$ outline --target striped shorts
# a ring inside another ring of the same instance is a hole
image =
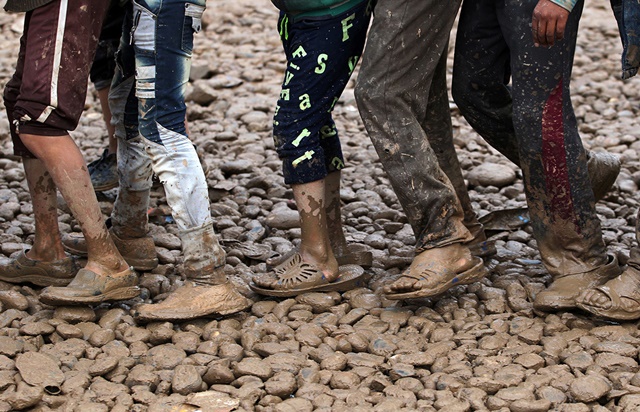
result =
[[[109,1],[81,0],[56,0],[52,2],[26,13],[23,33],[20,43],[20,49],[15,73],[5,87],[4,100],[11,126],[11,132],[15,155],[33,157],[19,139],[19,133],[43,136],[63,135],[76,128],[80,116],[84,108],[89,73],[103,21],[109,5]]]

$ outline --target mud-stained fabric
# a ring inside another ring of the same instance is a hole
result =
[[[623,52],[621,57],[622,69],[622,78],[627,79],[636,75],[640,66],[640,3],[636,0],[611,0],[611,5],[617,21],[623,47]]]
[[[122,39],[117,55],[117,67],[109,97],[115,133],[118,140],[118,161],[120,189],[112,213],[113,228],[117,232],[134,238],[147,235],[147,218],[152,172],[156,174],[163,185],[167,202],[180,233],[186,277],[199,285],[216,285],[226,282],[223,269],[226,256],[213,231],[207,183],[197,153],[186,132],[185,87],[189,77],[194,35],[201,29],[201,19],[205,4],[205,0],[139,0],[127,9]],[[194,310],[187,302],[181,302],[186,311]]]
[[[96,52],[90,72],[90,78],[93,83],[96,90],[101,90],[109,87],[112,81],[115,70],[115,54],[119,46],[121,37],[125,11],[124,7],[119,0],[111,0],[109,9],[102,28]]]
[[[438,163],[438,158],[430,142],[426,128],[427,116],[436,115],[444,116],[443,122],[449,116],[448,109],[427,109],[431,85],[438,64],[448,45],[449,34],[459,7],[460,1],[410,0],[379,0],[375,8],[374,17],[364,54],[356,89],[356,99],[366,128],[416,236],[416,248],[418,252],[428,249],[471,240],[472,236],[463,223],[464,215],[452,183]],[[435,99],[432,104],[444,104],[443,99]]]
[[[454,98],[466,120],[493,147],[521,166],[534,234],[545,266],[552,275],[564,275],[586,272],[603,265],[607,262],[600,224],[596,214],[594,196],[588,176],[587,157],[579,135],[571,101],[569,88],[579,20],[584,2],[578,1],[569,16],[563,40],[550,47],[535,47],[530,26],[532,14],[538,0],[474,0],[464,2],[458,26],[452,91]]]
[[[482,236],[483,228],[473,208],[467,189],[453,141],[453,130],[449,105],[449,95],[446,82],[447,70],[447,54],[443,52],[435,70],[429,93],[427,108],[427,114],[423,122],[422,126],[428,138],[431,147],[437,157],[439,166],[447,176],[453,186],[462,207],[464,219],[463,224],[471,233],[473,237]]]
[[[4,7],[6,11],[13,12],[27,12],[52,2],[54,0],[7,0],[7,1]]]
[[[136,1],[128,8],[120,48],[117,54],[118,65],[110,93],[110,106],[118,140],[118,162],[120,174],[120,193],[114,206],[114,223],[126,220],[126,216],[146,216],[146,204],[130,204],[125,201],[129,196],[125,191],[144,192],[150,188],[152,172],[156,174],[164,186],[167,200],[179,230],[185,230],[205,225],[211,221],[207,183],[196,151],[187,135],[185,123],[186,113],[184,95],[189,76],[194,34],[200,30],[202,14],[204,10],[204,0],[186,1],[182,0],[146,1]]]
[[[19,138],[15,123],[19,123],[19,132],[42,136],[55,136],[64,135],[70,130],[75,129],[84,108],[89,70],[94,55],[98,37],[108,4],[86,0],[56,0],[27,13],[25,17],[23,35],[20,42],[20,49],[15,73],[5,87],[4,100],[11,126],[11,133],[14,146],[14,153],[19,156],[34,157]]]
[[[344,168],[344,160],[336,126],[331,114],[335,104],[345,88],[362,52],[370,19],[370,10],[366,1],[353,8],[334,17],[319,19],[302,19],[294,22],[287,13],[281,13],[278,23],[278,28],[287,60],[287,67],[274,117],[273,130],[275,146],[283,165],[283,172],[286,184],[301,184],[323,179],[327,174]]]

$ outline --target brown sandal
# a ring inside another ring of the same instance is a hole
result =
[[[275,268],[273,272],[267,275],[272,280],[276,282],[273,288],[267,288],[259,286],[255,283],[250,284],[251,289],[257,293],[269,296],[284,297],[296,296],[296,295],[309,292],[322,292],[335,291],[342,292],[350,290],[358,286],[364,285],[365,281],[364,271],[362,267],[355,265],[344,265],[339,267],[339,276],[334,282],[329,282],[325,277],[322,271],[314,265],[304,262],[300,254],[296,252]]]
[[[488,273],[481,258],[472,256],[468,248],[458,243],[444,247],[425,250],[416,257],[410,268],[406,270],[396,282],[403,278],[410,278],[417,282],[424,281],[430,281],[435,284],[431,287],[422,287],[418,289],[403,291],[393,291],[393,285],[385,286],[384,291],[386,299],[398,300],[422,298],[436,296],[455,286],[471,284],[485,277]],[[456,257],[450,261],[459,262],[456,267],[449,267],[441,261],[444,255]]]
[[[576,306],[581,309],[600,317],[617,320],[635,320],[640,318],[640,272],[636,269],[632,267],[628,267],[624,273],[602,285],[596,287],[585,291],[576,299]],[[593,296],[594,290],[604,295],[609,299],[610,303],[609,307],[595,306],[590,300]]]
[[[551,284],[544,290],[538,293],[534,299],[533,306],[536,310],[547,311],[555,311],[572,309],[576,307],[576,299],[581,292],[587,289],[594,288],[603,284],[621,273],[617,258],[613,255],[608,255],[606,264],[587,272],[578,273],[566,275],[555,278]]]
[[[356,265],[366,269],[371,267],[373,263],[373,255],[370,251],[366,250],[360,244],[348,244],[346,253],[341,255],[335,255],[337,261],[340,266],[347,265]],[[290,251],[282,255],[271,257],[266,260],[268,266],[274,268],[278,267],[291,258],[294,254],[299,253],[294,248]]]

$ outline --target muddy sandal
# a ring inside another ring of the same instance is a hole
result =
[[[583,310],[603,318],[618,320],[635,320],[640,318],[640,273],[634,268],[629,267],[624,273],[602,285],[596,287],[585,291],[576,299],[576,306]],[[593,304],[594,293],[602,294],[609,299],[609,305],[606,307]]]
[[[335,291],[342,292],[347,291],[359,286],[363,286],[365,281],[364,272],[362,267],[355,265],[345,265],[339,267],[339,276],[335,281],[331,282],[327,281],[322,271],[314,265],[304,262],[300,254],[296,252],[278,266],[274,268],[274,271],[266,276],[274,281],[272,288],[262,287],[255,283],[250,284],[251,289],[257,293],[268,296],[283,297],[295,296],[299,294],[310,292],[324,292]]]
[[[272,250],[268,245],[251,242],[242,242],[235,240],[224,239],[222,242],[223,245],[240,252],[244,257],[255,260],[266,261],[275,253]]]
[[[357,244],[349,244],[345,254],[335,256],[340,266],[347,265],[356,265],[366,269],[371,267],[373,262],[373,254],[369,251]],[[290,251],[283,255],[271,257],[266,260],[268,266],[275,268],[281,265],[291,258],[294,254],[299,253],[294,248]]]
[[[487,271],[481,258],[473,258],[479,260],[473,267],[461,273],[455,274],[451,278],[439,283],[436,287],[428,289],[421,289],[410,292],[398,293],[385,293],[386,298],[392,300],[414,299],[437,296],[445,292],[449,289],[456,286],[470,284],[480,280],[487,275]],[[434,271],[424,270],[420,275],[413,274],[408,270],[401,276],[411,278],[418,281],[425,280],[433,276],[443,277],[443,275]]]
[[[586,272],[571,274],[557,277],[553,281],[547,288],[536,295],[532,306],[537,310],[544,311],[555,311],[572,309],[576,307],[576,300],[582,291],[597,287],[619,275],[621,271],[616,257],[612,255],[608,255],[606,264]]]
[[[406,270],[394,284],[408,278],[416,281],[405,291],[394,291],[393,285],[385,286],[384,291],[386,299],[399,300],[432,297],[443,293],[454,286],[471,284],[485,277],[488,273],[482,259],[471,255],[468,248],[460,245],[451,245],[441,248],[426,250],[416,257],[410,268]],[[457,262],[462,262],[457,268],[449,267],[442,261],[442,256],[456,256],[450,261]],[[425,287],[415,288],[415,283],[419,282],[431,283],[432,287]]]

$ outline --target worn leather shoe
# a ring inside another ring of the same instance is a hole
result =
[[[139,271],[149,271],[158,266],[158,260],[154,242],[152,236],[147,236],[140,238],[124,239],[115,234],[113,228],[109,228],[109,232],[113,240],[116,247],[128,264],[135,269]],[[62,240],[63,245],[66,251],[76,255],[83,256],[87,256],[87,246],[84,238],[81,234],[75,233],[63,235]]]
[[[228,281],[219,285],[198,285],[191,281],[187,281],[184,285],[174,291],[162,302],[154,304],[143,304],[136,307],[134,317],[140,321],[155,321],[188,320],[210,315],[226,315],[242,311],[251,305],[250,301],[240,294],[232,283]]]
[[[25,252],[21,252],[16,258],[10,259],[4,259],[0,263],[0,280],[11,283],[31,283],[40,286],[65,286],[72,280],[78,270],[78,268],[73,258],[69,257],[56,261],[48,262],[33,260],[26,256]]]
[[[99,275],[92,271],[84,268],[79,270],[77,274],[68,286],[64,287],[48,287],[43,290],[40,296],[40,301],[46,304],[53,305],[65,305],[94,304],[109,301],[128,300],[136,297],[140,294],[140,290],[138,286],[138,278],[133,268],[129,268],[121,272],[109,275]]]

